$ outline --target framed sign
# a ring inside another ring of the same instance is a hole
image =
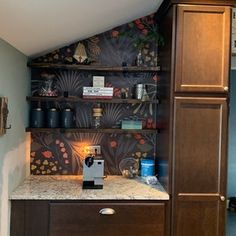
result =
[[[232,21],[232,54],[235,55],[236,55],[236,8],[233,8]]]

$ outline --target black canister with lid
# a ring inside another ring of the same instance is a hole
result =
[[[66,108],[62,111],[61,118],[61,127],[64,128],[72,128],[73,126],[73,112],[70,108]]]
[[[40,128],[44,127],[44,111],[40,108],[39,107],[37,108],[32,109],[31,113],[30,120],[31,127],[36,128]]]
[[[50,108],[47,112],[47,127],[50,128],[55,128],[59,127],[59,114],[56,108]]]

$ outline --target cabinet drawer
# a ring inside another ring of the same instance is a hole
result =
[[[164,235],[165,219],[165,207],[164,203],[92,203],[50,203],[50,236],[73,236],[78,235],[83,236],[98,235],[104,236],[109,235],[116,236],[121,235],[126,236],[150,235],[154,236],[156,235],[160,236]],[[99,213],[102,209],[106,209],[108,208],[114,210],[114,214],[107,215]]]

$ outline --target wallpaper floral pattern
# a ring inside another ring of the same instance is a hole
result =
[[[45,132],[31,133],[31,174],[82,174],[82,163],[86,155],[84,151],[84,146],[97,144],[101,145],[102,155],[105,161],[105,174],[121,174],[119,167],[120,162],[127,158],[132,158],[136,160],[143,158],[157,158],[157,138],[155,133],[151,134],[143,134],[139,133],[125,134],[82,133],[74,132],[69,133]],[[106,87],[114,87],[114,97],[121,97],[121,91],[126,91],[129,99],[134,96],[134,88],[137,83],[143,83],[147,84],[148,94],[151,99],[158,99],[157,88],[160,77],[157,73],[143,72],[105,72],[83,71],[56,69],[32,69],[32,87],[31,85],[32,96],[37,95],[39,88],[44,80],[43,75],[47,74],[55,78],[55,85],[59,95],[63,95],[66,90],[70,96],[77,96],[82,97],[82,90],[84,86],[92,86],[92,75],[101,75],[105,76]],[[126,30],[129,26],[128,24],[82,41],[86,48],[88,56],[93,64],[111,66],[127,66],[134,65],[138,49],[133,45],[133,41],[128,37],[117,37],[117,33]],[[103,113],[101,122],[103,128],[120,128],[121,120],[126,119],[134,119],[141,120],[144,128],[151,129],[158,129],[158,124],[157,120],[158,114],[158,108],[157,104],[122,104],[102,103]],[[93,103],[44,102],[40,105],[46,110],[51,107],[55,107],[59,110],[69,107],[73,109],[75,118],[74,126],[82,128],[90,128],[92,124],[92,113]],[[40,63],[44,62],[51,63],[75,64],[77,63],[73,57],[78,42],[54,51],[46,55],[33,60],[34,63]],[[146,45],[143,49],[145,63],[148,67],[157,65],[157,48],[155,44],[151,43]],[[38,102],[32,102],[31,106],[34,107],[38,106]]]

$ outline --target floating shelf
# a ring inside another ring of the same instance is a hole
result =
[[[142,101],[137,99],[115,99],[117,98],[111,99],[85,99],[77,97],[67,97],[69,98],[61,97],[45,97],[27,96],[26,99],[27,101],[46,102],[79,102],[100,103],[109,103],[128,104],[139,104],[144,103],[151,104],[149,103],[158,104],[159,102],[159,100],[146,101]]]
[[[154,134],[158,133],[158,130],[154,129],[144,129],[140,130],[126,129],[114,129],[110,128],[104,129],[98,129],[80,128],[67,128],[69,129],[63,128],[26,128],[26,132],[57,132],[61,133],[70,132],[89,133],[119,133],[123,134],[134,133],[139,133]]]
[[[62,64],[42,63],[27,63],[28,67],[33,68],[37,68],[60,69],[75,70],[90,71],[95,71],[114,72],[155,72],[160,71],[160,66],[150,67],[131,66],[123,67],[113,67],[109,66],[91,65],[74,65]]]

